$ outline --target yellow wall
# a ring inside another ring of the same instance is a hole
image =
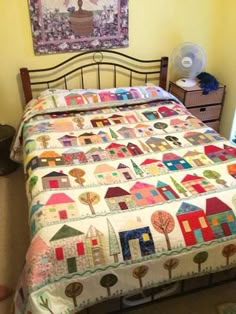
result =
[[[236,48],[235,35],[236,20],[235,16],[236,8],[236,0],[229,0],[223,1],[219,0],[219,12],[216,25],[214,40],[214,50],[212,54],[212,58],[214,65],[214,73],[219,80],[223,82],[226,86],[226,94],[221,122],[220,127],[220,132],[228,137],[230,134],[230,128],[232,123],[234,112],[236,108],[236,74],[236,56],[235,52]]]
[[[213,74],[228,86],[222,123],[223,134],[228,135],[232,112],[235,105],[233,88],[236,82],[233,71],[236,58],[234,52],[236,45],[233,39],[233,30],[234,14],[236,7],[236,1],[230,0],[216,0],[129,0],[130,6],[129,25],[130,47],[121,51],[141,58],[154,58],[163,55],[170,56],[171,52],[176,45],[185,41],[190,41],[198,43],[205,47],[207,54],[207,66],[206,70]],[[19,67],[26,66],[31,68],[45,66],[62,60],[65,56],[69,57],[71,53],[42,56],[34,56],[27,1],[13,1],[0,1],[0,10],[1,14],[0,25],[1,58],[0,85],[0,123],[7,123],[17,126],[22,113],[23,101],[19,76]]]

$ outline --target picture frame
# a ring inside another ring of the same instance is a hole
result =
[[[128,30],[128,0],[89,0],[85,1],[81,0],[29,0],[29,9],[33,41],[33,46],[35,54],[45,54],[86,50],[118,48],[128,47],[129,43]]]

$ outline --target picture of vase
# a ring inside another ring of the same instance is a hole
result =
[[[91,34],[93,30],[93,13],[92,11],[84,10],[82,9],[83,3],[83,1],[82,0],[78,0],[78,5],[79,9],[70,14],[70,18],[71,26],[73,33],[77,36],[87,36]]]
[[[42,0],[38,1],[28,0],[30,11],[30,17],[32,26],[33,44],[34,50],[36,54],[44,54],[62,52],[102,49],[128,47],[129,43],[128,20],[129,11],[128,6],[129,0],[89,0],[85,1],[81,0]]]

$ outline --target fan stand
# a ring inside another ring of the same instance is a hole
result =
[[[176,85],[182,87],[192,87],[197,85],[197,81],[194,79],[186,78],[182,78],[176,81]]]

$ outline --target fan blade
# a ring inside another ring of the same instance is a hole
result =
[[[198,51],[199,50],[198,46],[197,46],[193,44],[187,44],[183,46],[180,49],[180,54],[183,56],[185,56],[189,54],[196,54]]]
[[[184,67],[182,62],[182,58],[178,56],[177,55],[173,63],[174,67],[177,69],[177,73],[184,76],[188,76],[189,70],[189,68]]]
[[[196,58],[195,59],[189,71],[189,77],[191,78],[195,78],[198,74],[202,72],[203,69],[205,64],[204,63],[202,59]]]

